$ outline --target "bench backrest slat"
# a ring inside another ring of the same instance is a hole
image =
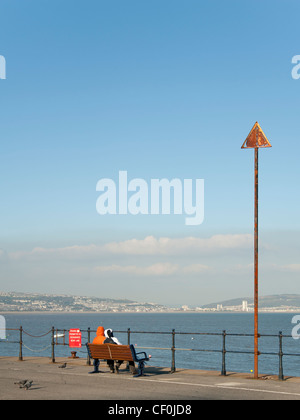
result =
[[[129,345],[103,344],[96,344],[88,343],[87,346],[89,350],[90,357],[94,359],[111,360],[116,360],[133,361],[131,350]]]

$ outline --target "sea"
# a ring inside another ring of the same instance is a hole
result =
[[[226,353],[226,372],[247,372],[251,374],[254,368],[253,346],[254,318],[253,313],[198,313],[194,312],[156,313],[19,313],[2,314],[6,325],[6,337],[0,340],[0,356],[19,356],[19,327],[23,328],[23,358],[40,356],[52,358],[52,326],[56,334],[66,335],[55,339],[55,357],[71,357],[71,351],[76,351],[78,357],[87,358],[87,353],[85,344],[88,340],[88,328],[92,340],[99,325],[111,329],[122,344],[128,344],[128,329],[130,329],[130,343],[136,345],[136,351],[145,351],[151,358],[147,365],[167,368],[172,366],[172,346],[175,345],[175,368],[222,371],[223,331],[226,331],[225,341]],[[284,376],[300,376],[300,340],[295,333],[300,322],[300,313],[259,313],[259,352],[259,374],[279,375],[279,332],[282,331],[283,371]],[[70,348],[68,344],[70,329],[80,329],[82,336],[82,348]]]

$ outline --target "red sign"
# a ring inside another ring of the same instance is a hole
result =
[[[76,348],[80,348],[82,345],[81,340],[82,338],[80,329],[70,329],[69,332],[69,347]]]

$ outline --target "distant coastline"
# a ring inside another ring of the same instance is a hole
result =
[[[7,314],[23,313],[28,314],[81,314],[130,313],[221,313],[253,313],[253,299],[245,297],[205,305],[192,308],[187,305],[183,305],[179,307],[169,307],[162,304],[132,301],[125,299],[116,299],[85,296],[38,294],[34,294],[14,292],[0,292],[0,313]],[[287,295],[280,295],[262,296],[259,300],[259,313],[300,313],[300,295],[292,294]]]
[[[231,315],[238,314],[243,314],[254,315],[254,313],[249,311],[248,312],[240,311],[197,311],[193,310],[187,311],[172,310],[166,311],[139,312],[133,311],[122,312],[122,311],[117,312],[107,311],[98,312],[88,311],[84,312],[74,311],[73,312],[69,311],[19,311],[18,310],[12,311],[0,311],[0,315],[14,315],[18,314],[35,315],[70,315],[89,315],[114,314],[118,315],[125,314],[147,315],[156,314],[182,314],[180,315],[189,314],[224,314],[222,315],[231,314]],[[273,311],[265,310],[258,310],[259,314],[276,314],[281,313],[300,314],[300,308],[297,309],[287,310],[271,310]]]

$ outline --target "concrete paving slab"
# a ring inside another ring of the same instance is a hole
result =
[[[52,363],[50,359],[41,357],[29,358],[23,361],[10,357],[0,357],[0,400],[99,400],[106,401],[106,406],[110,407],[110,401],[148,401],[153,404],[166,401],[181,401],[188,402],[206,400],[296,400],[300,399],[300,378],[289,378],[284,381],[279,381],[276,376],[261,375],[259,380],[254,380],[249,374],[235,373],[230,373],[225,377],[220,375],[221,372],[178,369],[175,373],[171,374],[169,368],[153,367],[147,366],[145,370],[146,376],[135,378],[125,369],[125,363],[121,368],[119,374],[111,374],[104,361],[100,365],[100,374],[90,374],[94,366],[88,366],[85,359],[56,359],[56,363]],[[25,379],[33,381],[31,387],[27,390],[21,388],[15,383]],[[65,362],[67,363],[66,368],[58,368]]]

